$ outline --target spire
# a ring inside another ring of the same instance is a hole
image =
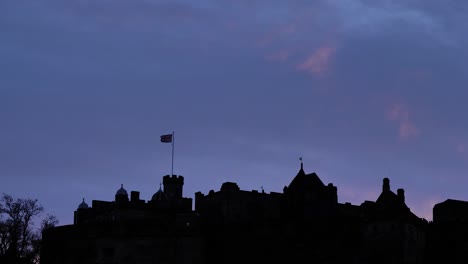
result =
[[[304,170],[303,169],[303,158],[301,157],[298,159],[301,161],[301,165],[300,170],[298,173],[299,174],[305,174]]]

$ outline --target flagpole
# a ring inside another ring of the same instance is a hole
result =
[[[173,175],[174,159],[174,143],[175,141],[174,132],[173,130],[172,137],[172,161],[171,172],[171,176]]]

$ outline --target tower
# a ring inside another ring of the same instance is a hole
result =
[[[183,187],[184,181],[184,177],[182,176],[173,175],[171,176],[167,175],[163,177],[163,182],[164,192],[169,200],[176,199],[182,199]]]

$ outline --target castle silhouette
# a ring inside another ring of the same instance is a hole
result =
[[[305,174],[301,161],[301,168],[289,185],[284,187],[283,192],[243,191],[233,182],[224,182],[218,192],[212,190],[206,195],[200,192],[195,193],[195,210],[192,209],[192,199],[183,197],[184,177],[174,175],[163,176],[163,188],[159,188],[150,201],[141,200],[139,192],[132,191],[129,196],[123,185],[116,192],[114,201],[103,201],[93,200],[91,207],[83,200],[74,213],[74,224],[44,230],[40,264],[108,264],[191,263],[195,264],[234,263],[354,263],[414,264],[418,263],[468,263],[468,202],[449,199],[434,206],[433,223],[418,217],[405,205],[405,193],[403,189],[392,192],[389,178],[383,178],[382,192],[376,201],[366,201],[359,205],[338,203],[337,188],[331,183],[325,185],[316,173]]]

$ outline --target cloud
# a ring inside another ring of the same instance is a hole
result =
[[[268,32],[260,37],[256,42],[257,46],[263,48],[267,46],[272,44],[275,41],[279,41],[277,40],[283,39],[293,34],[297,31],[295,24],[286,24],[273,29]]]
[[[400,103],[391,106],[387,111],[387,118],[391,121],[398,123],[399,139],[408,139],[416,136],[419,134],[419,130],[415,126],[410,117],[410,113],[406,106],[405,106]]]
[[[279,50],[281,51],[274,52],[269,54],[265,56],[265,59],[269,61],[275,61],[282,62],[287,61],[290,55],[290,51],[288,50]]]
[[[321,47],[316,50],[304,61],[297,66],[297,70],[306,72],[312,75],[320,77],[330,73],[331,61],[336,51],[334,47],[326,45]]]

